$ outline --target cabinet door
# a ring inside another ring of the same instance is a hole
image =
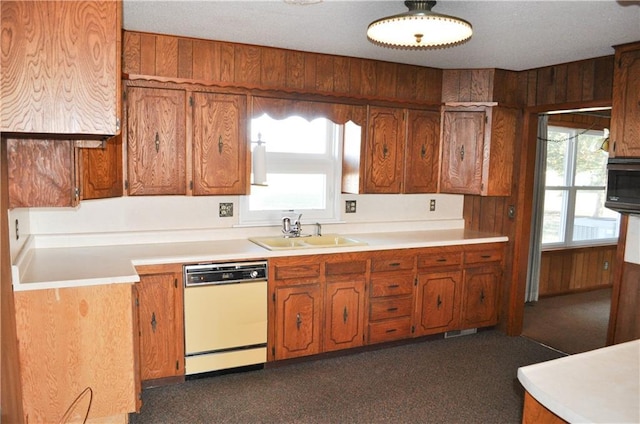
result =
[[[364,322],[364,296],[365,280],[363,279],[351,281],[327,283],[325,298],[325,320],[324,343],[324,351],[329,351],[354,347],[362,345],[364,332],[363,328]]]
[[[122,160],[122,136],[118,135],[105,143],[104,147],[100,148],[81,148],[77,150],[79,153],[80,179],[80,193],[81,199],[94,199],[101,198],[118,197],[123,195]]]
[[[127,140],[128,162],[128,183],[130,195],[166,195],[186,193],[185,160],[186,151],[185,126],[185,92],[181,90],[129,87],[127,91]]]
[[[276,289],[276,318],[275,341],[275,356],[276,360],[316,354],[320,352],[321,346],[321,291],[319,285],[304,285],[306,286],[286,287]]]
[[[428,111],[408,110],[408,119],[405,155],[404,182],[404,193],[436,193],[437,185],[439,157],[440,117],[439,112]]]
[[[485,123],[486,115],[484,111],[452,111],[444,110],[442,116],[443,133],[442,148],[442,166],[440,185],[440,191],[444,193],[469,194],[480,194],[482,187],[482,176]]]
[[[459,295],[461,276],[461,271],[446,272],[419,275],[416,299],[415,335],[419,336],[443,332],[454,328],[458,325],[459,311]]]
[[[76,190],[75,162],[73,142],[69,140],[47,140],[7,139],[7,145],[9,208],[24,207],[39,207],[72,206],[77,205]]]
[[[401,193],[404,137],[404,123],[403,116],[405,112],[401,109],[376,107],[371,107],[369,112],[368,129],[366,148],[366,160],[364,193]]]
[[[192,93],[193,123],[193,194],[198,195],[227,194],[247,194],[248,190],[247,183],[247,158],[248,144],[246,134],[246,100],[245,96],[223,94],[203,93]]]
[[[498,318],[497,308],[499,292],[498,292],[501,275],[501,271],[499,267],[486,267],[469,269],[464,271],[464,286],[462,290],[462,328],[472,328],[490,326],[497,324]]]
[[[183,302],[183,291],[180,274],[172,273],[159,273],[161,274],[142,275],[138,284],[140,343],[140,368],[141,380],[145,380],[184,375]]]
[[[121,13],[122,3],[118,1],[1,1],[2,33],[2,68],[3,72],[0,97],[3,103],[1,111],[1,131],[55,134],[84,134],[113,135],[119,133],[119,100],[121,37]]]
[[[612,109],[610,155],[620,157],[640,157],[640,43],[632,46],[626,46],[616,52]]]

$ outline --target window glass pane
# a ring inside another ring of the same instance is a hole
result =
[[[605,190],[577,190],[576,195],[575,217],[573,227],[573,241],[595,240],[602,239],[614,239],[618,237],[619,217],[618,213],[604,207],[605,194]]]
[[[275,120],[266,115],[251,120],[251,141],[261,140],[265,142],[267,152],[315,154],[324,155],[327,151],[327,137],[328,127],[327,122],[331,122],[323,118],[318,118],[310,122],[303,118],[294,116],[281,120]]]
[[[599,186],[604,187],[606,183],[606,165],[608,157],[608,153],[600,149],[604,136],[603,132],[592,131],[581,135],[577,137],[577,152],[576,167],[575,186]]]
[[[566,208],[567,190],[545,190],[542,243],[560,243],[564,242]]]
[[[252,187],[252,192],[250,196],[249,205],[249,210],[280,210],[323,209],[326,207],[326,175],[320,174],[277,174],[269,173],[267,178],[268,182],[268,187]]]
[[[567,180],[568,144],[567,140],[570,135],[569,131],[564,131],[556,127],[549,127],[547,137],[551,141],[547,141],[546,177],[546,186],[564,186],[568,185]]]

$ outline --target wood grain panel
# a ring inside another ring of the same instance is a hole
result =
[[[156,36],[149,34],[141,34],[140,39],[140,73],[147,75],[156,75]]]
[[[50,140],[8,139],[8,155],[9,167],[8,171],[9,185],[9,208],[24,207],[69,206],[75,205],[75,196],[74,153],[71,140]]]
[[[539,295],[544,296],[563,294],[611,286],[613,275],[616,266],[616,245],[543,251],[541,256],[540,275],[540,284]]]
[[[556,415],[546,408],[541,404],[527,392],[525,390],[525,396],[523,414],[522,424],[566,424],[567,422]]]
[[[439,160],[440,116],[439,112],[409,110],[407,116],[407,143],[405,149],[404,182],[403,193],[433,193],[437,191]]]
[[[80,195],[82,199],[92,199],[112,197],[118,197],[123,195],[122,151],[122,136],[119,135],[106,142],[103,148],[78,149],[81,178],[81,191]]]
[[[188,39],[182,39],[182,38],[178,40],[178,61],[177,65],[178,67],[177,76],[180,78],[190,79],[193,78],[193,44],[192,40]]]
[[[389,98],[393,98],[396,96],[397,70],[397,64],[389,62],[376,62],[376,92],[378,96]]]
[[[286,53],[284,50],[268,48],[261,49],[261,64],[260,68],[261,72],[261,84],[267,86],[286,86]]]
[[[120,75],[119,62],[121,2],[107,1],[81,1],[77,2],[59,1],[23,2],[3,1],[1,5],[2,11],[2,78],[0,88],[3,105],[1,113],[1,131],[6,132],[18,132],[60,134],[83,134],[112,135],[117,133],[116,121],[119,116],[117,106],[117,94]]]
[[[219,70],[217,67],[219,63],[219,45],[208,41],[194,40],[193,45],[193,79],[210,80],[215,80],[219,79]]]
[[[260,68],[261,64],[260,62],[261,56],[259,47],[238,44],[234,46],[234,61],[235,75],[234,82],[241,84],[246,84],[252,86],[259,86],[261,73]]]
[[[141,74],[141,34],[133,32],[126,31],[124,32],[123,67],[122,72],[126,74]]]
[[[29,422],[58,422],[67,408],[85,388],[90,387],[93,393],[90,417],[95,418],[135,412],[136,405],[133,333],[132,287],[126,284],[96,286],[15,292],[15,296],[25,415],[29,417]]]
[[[304,64],[305,62],[304,71],[304,89],[307,91],[314,91],[316,86],[317,55],[313,53],[304,53]]]
[[[220,44],[220,82],[232,82],[236,80],[234,78],[236,66],[242,66],[242,64],[236,65],[235,56],[235,51],[233,45],[225,43]]]
[[[305,63],[304,58],[304,53],[296,51],[286,51],[286,87],[294,89],[300,89],[304,88]]]
[[[318,55],[316,58],[316,66],[315,85],[314,90],[326,92],[330,92],[334,91],[334,57],[329,55]]]
[[[333,91],[337,93],[349,93],[350,91],[349,79],[350,71],[350,59],[346,57],[334,56],[333,79]]]
[[[158,35],[156,38],[156,73],[158,76],[171,77],[177,77],[178,73],[178,38],[170,36],[166,36]]]
[[[619,302],[617,306],[617,315],[615,325],[613,343],[619,343],[634,340],[640,338],[640,308],[640,265],[624,261],[619,292],[620,293]]]

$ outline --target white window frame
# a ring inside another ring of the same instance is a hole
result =
[[[327,120],[327,124],[331,130],[326,132],[334,138],[324,155],[319,155],[296,153],[267,152],[267,176],[271,173],[314,174],[326,174],[325,209],[299,209],[265,210],[256,211],[249,209],[250,203],[250,195],[239,197],[239,226],[280,225],[284,216],[290,216],[302,214],[302,223],[330,223],[340,222],[340,210],[342,167],[341,156],[344,133],[344,125],[340,125]]]
[[[594,131],[589,131],[563,127],[559,126],[549,126],[549,129],[554,128],[566,130],[570,133],[568,141],[568,148],[565,166],[565,185],[546,186],[546,181],[543,189],[546,198],[546,193],[550,191],[559,191],[565,193],[563,201],[563,209],[566,213],[561,216],[560,229],[563,235],[564,241],[560,242],[551,242],[541,243],[542,250],[551,250],[555,248],[570,247],[582,247],[598,245],[615,244],[618,238],[603,238],[587,240],[573,240],[574,231],[575,211],[577,195],[578,191],[606,191],[606,184],[601,186],[579,186],[575,185],[577,162],[578,146],[577,139],[578,135],[587,134],[594,134]],[[553,143],[553,141],[546,141],[546,143]]]

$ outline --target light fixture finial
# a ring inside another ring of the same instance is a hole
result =
[[[460,18],[435,13],[430,11],[437,1],[412,1],[408,0],[404,2],[409,10],[402,14],[391,16],[374,21],[367,28],[367,38],[373,43],[385,47],[403,49],[429,49],[451,47],[465,42],[472,36],[472,27],[470,23]]]

